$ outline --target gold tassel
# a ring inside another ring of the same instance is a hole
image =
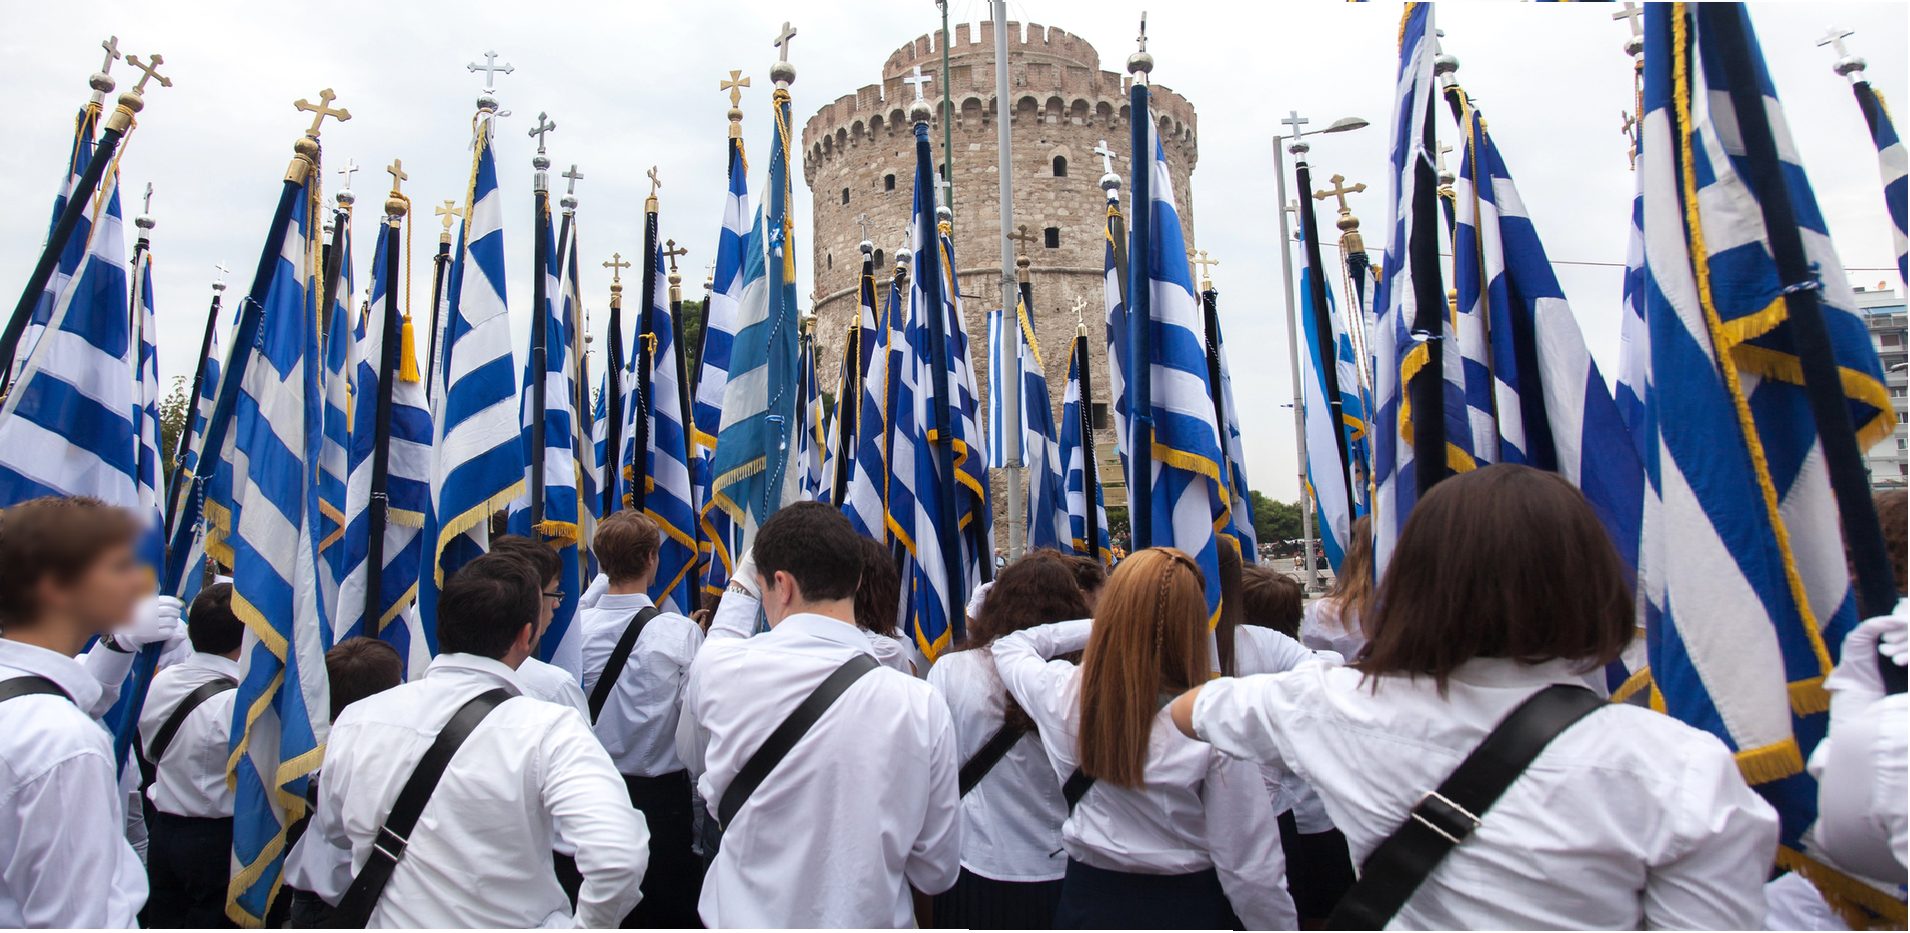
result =
[[[405,383],[414,384],[420,382],[421,376],[416,360],[414,329],[410,314],[405,314],[401,328],[401,358],[399,362],[399,379]]]

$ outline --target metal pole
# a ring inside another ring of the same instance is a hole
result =
[[[951,40],[947,0],[938,0],[942,18],[941,85],[943,91],[941,112],[944,134],[944,154],[942,176],[946,184],[944,202],[953,216],[953,180],[952,139],[953,105],[952,89],[949,83],[950,73],[950,59],[949,44]],[[997,17],[997,48],[999,57],[1001,20]],[[998,96],[998,112],[1001,106],[999,102],[1006,99]]]
[[[1001,262],[1001,297],[1004,314],[1015,313],[1019,292],[1010,237],[1013,204],[1012,191],[1011,123],[1008,106],[1009,92],[1005,0],[990,0],[994,22],[995,74],[998,113],[999,239]],[[1007,491],[1008,556],[1011,560],[1020,556],[1024,548],[1026,514],[1023,499],[1023,447],[1021,407],[1021,375],[1019,353],[1008,353],[1004,365],[1006,376],[1002,387],[1002,409],[1007,422],[1002,432],[1006,447],[1004,454]],[[945,102],[949,98],[946,77],[943,88]]]
[[[1289,357],[1293,398],[1299,502],[1303,527],[1303,585],[1310,591],[1318,589],[1311,504],[1306,482],[1307,449],[1304,422],[1302,381],[1298,346],[1300,340],[1294,294],[1291,239],[1287,219],[1287,193],[1282,145],[1285,137],[1275,136],[1273,148],[1277,198],[1280,206],[1277,212],[1283,287],[1282,295],[1289,337]]]

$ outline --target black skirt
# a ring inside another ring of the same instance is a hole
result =
[[[624,922],[625,928],[676,929],[701,927],[697,906],[704,876],[704,863],[692,852],[693,830],[691,783],[685,770],[654,777],[624,776],[633,806],[643,813],[649,834],[649,863],[641,883],[642,900]]]
[[[1023,882],[1001,881],[977,874],[963,867],[953,888],[934,898],[931,922],[936,928],[991,930],[1052,929],[1063,884],[1062,880]]]
[[[1300,833],[1291,811],[1279,815],[1278,821],[1285,858],[1288,886],[1301,922],[1315,921],[1324,922],[1354,882],[1355,875],[1344,835],[1336,829],[1315,833]]]
[[[1154,875],[1111,871],[1090,866],[1070,858],[1054,922],[1054,929],[1239,929],[1239,924],[1214,869],[1179,875]]]

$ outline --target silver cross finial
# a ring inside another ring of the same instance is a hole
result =
[[[117,36],[109,36],[108,40],[101,41],[101,46],[105,51],[105,58],[101,70],[101,74],[109,74],[113,63],[123,57],[118,49]]]
[[[227,274],[231,271],[223,262],[215,263],[215,270],[218,272],[217,281],[223,282]]]
[[[546,112],[540,111],[538,115],[538,124],[529,130],[527,135],[536,137],[538,141],[538,154],[544,153],[546,144],[545,136],[549,131],[554,131],[557,127],[554,121],[549,120]]]
[[[1111,175],[1114,171],[1113,160],[1117,153],[1109,147],[1106,140],[1102,139],[1095,148],[1091,151],[1102,158],[1104,165],[1104,172]]]
[[[1640,21],[1640,17],[1643,11],[1637,3],[1625,2],[1619,11],[1614,12],[1610,17],[1614,20],[1627,20],[1632,36],[1642,36],[1642,27]]]
[[[497,62],[498,54],[493,50],[487,50],[484,54],[485,62],[482,66],[474,62],[467,64],[467,71],[474,73],[482,72],[484,76],[484,84],[486,92],[495,90],[495,76],[500,73],[508,75],[514,72],[514,66],[508,63],[500,65]]]
[[[1445,158],[1446,154],[1454,150],[1450,144],[1440,143],[1436,148],[1435,156],[1437,173],[1444,179],[1450,177]]]
[[[779,60],[787,63],[790,43],[799,33],[789,22],[785,21],[780,32],[772,45],[780,50]]]
[[[658,175],[658,167],[654,165],[648,169],[646,173],[651,185],[651,196],[654,197],[657,190],[661,185]]]
[[[1288,139],[1298,139],[1305,135],[1305,131],[1300,128],[1311,121],[1306,118],[1302,117],[1295,111],[1290,111],[1289,116],[1280,120],[1281,124],[1289,126],[1293,130],[1289,134]]]
[[[903,78],[901,82],[914,86],[914,99],[918,101],[924,100],[923,86],[934,80],[931,75],[925,75],[918,63],[913,69],[910,77]]]
[[[143,204],[143,213],[150,216],[152,200],[154,192],[154,184],[149,181],[146,185]]]
[[[1137,37],[1138,51],[1144,53],[1146,52],[1147,37],[1146,30],[1146,14],[1144,10],[1141,15],[1139,33]]]
[[[1849,53],[1843,40],[1855,34],[1851,29],[1833,27],[1827,31],[1825,35],[1815,43],[1820,47],[1831,46],[1839,57],[1848,57]]]
[[[352,182],[352,177],[359,168],[354,159],[348,159],[344,167],[336,170],[344,179],[343,188],[348,191],[351,190]]]
[[[578,169],[577,165],[573,163],[568,170],[560,174],[567,180],[567,194],[574,195],[575,187],[576,182],[585,177]]]

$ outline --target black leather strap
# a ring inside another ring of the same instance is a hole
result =
[[[763,744],[744,764],[724,792],[717,813],[719,825],[727,828],[756,789],[844,692],[860,678],[880,666],[873,656],[858,652],[832,672],[768,737]]]
[[[0,702],[31,695],[53,695],[63,697],[71,701],[71,697],[51,680],[37,675],[25,675],[0,682]]]
[[[588,701],[591,723],[595,724],[614,687],[627,665],[641,631],[660,612],[655,606],[640,609],[626,625],[592,691]]]
[[[221,693],[236,689],[236,681],[227,677],[217,677],[202,684],[187,694],[177,705],[155,734],[150,747],[139,749],[138,761],[142,776],[141,791],[148,789],[156,780],[158,766],[186,719],[204,702]]]
[[[332,922],[336,928],[365,928],[407,847],[409,837],[443,774],[457,751],[479,724],[499,705],[515,695],[508,689],[495,688],[469,700],[452,715],[415,767],[374,839],[370,856],[340,901]]]
[[[1014,725],[1004,724],[973,756],[963,763],[958,774],[959,795],[964,797],[977,786],[1019,741],[1029,733]]]
[[[1081,768],[1076,767],[1063,784],[1062,791],[1068,812],[1071,814],[1080,801],[1093,786],[1097,779],[1085,773]]]
[[[1579,686],[1555,684],[1535,692],[1504,718],[1435,791],[1424,794],[1398,829],[1380,843],[1362,865],[1359,878],[1336,906],[1326,926],[1339,930],[1376,930],[1384,928],[1449,852],[1475,832],[1485,814],[1553,739],[1606,702],[1591,690]]]

